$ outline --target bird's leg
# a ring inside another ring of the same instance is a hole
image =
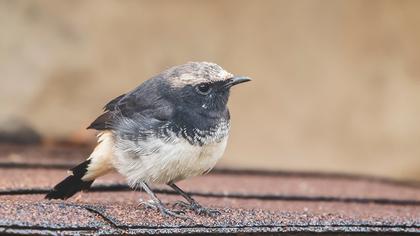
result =
[[[166,208],[159,198],[156,195],[145,182],[141,182],[141,186],[148,194],[152,199],[152,203],[150,202],[144,203],[144,204],[153,208],[157,208],[163,215],[167,216],[171,216],[180,218],[185,219],[189,219],[189,218],[183,215],[180,215],[181,212],[178,212],[172,211]]]
[[[176,203],[176,205],[180,205],[191,209],[198,214],[202,215],[215,216],[222,214],[218,211],[213,209],[206,208],[202,206],[195,200],[180,188],[176,185],[173,183],[169,183],[168,185],[187,200],[189,204],[186,203],[181,201]]]

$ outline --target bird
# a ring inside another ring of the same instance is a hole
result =
[[[182,212],[169,209],[157,196],[149,185],[165,184],[185,198],[186,202],[177,202],[199,215],[219,215],[220,211],[204,207],[175,184],[180,181],[192,177],[206,174],[213,168],[224,153],[229,135],[230,125],[230,113],[227,105],[231,88],[236,85],[250,81],[250,77],[240,76],[234,76],[215,63],[207,62],[189,62],[169,68],[147,80],[134,89],[113,99],[105,105],[103,113],[92,122],[87,128],[99,131],[97,145],[87,159],[70,170],[70,175],[53,187],[44,198],[49,199],[67,199],[80,191],[88,190],[96,179],[110,172],[115,170],[126,178],[128,185],[134,189],[142,189],[151,197],[146,205],[158,210],[165,216],[184,217]]]

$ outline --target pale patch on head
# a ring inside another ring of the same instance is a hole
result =
[[[193,85],[203,83],[208,81],[203,78],[199,77],[195,77],[195,76],[189,73],[184,73],[186,74],[183,74],[179,77],[175,77],[171,80],[172,84],[178,87],[179,85],[182,86],[189,84]]]
[[[225,80],[233,77],[233,74],[230,73],[222,69],[223,70],[219,71],[218,77],[221,78],[223,79],[221,80]]]
[[[163,72],[164,78],[165,76],[173,87],[182,87],[188,85],[196,85],[202,83],[206,83],[218,81],[223,81],[233,77],[233,75],[225,70],[217,64],[208,62],[190,62],[185,64],[173,67]]]

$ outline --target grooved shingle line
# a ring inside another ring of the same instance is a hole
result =
[[[72,168],[75,165],[65,164],[53,163],[49,164],[39,163],[31,163],[11,162],[0,162],[0,168],[9,169],[7,168],[20,169],[33,169],[37,168],[42,169],[63,169],[67,170]]]
[[[362,180],[372,182],[390,184],[388,185],[406,186],[404,187],[420,188],[420,181],[396,180],[387,178],[363,175],[359,175],[336,173],[303,172],[294,171],[294,172],[278,170],[278,171],[269,170],[247,169],[216,168],[209,173],[210,174],[237,175],[235,176],[244,175],[266,176],[281,177],[288,177],[311,178],[337,179],[358,180]],[[50,164],[38,163],[5,162],[4,162],[0,162],[0,168],[11,169],[59,169],[68,170],[76,166],[72,164],[66,164],[54,163]]]
[[[331,225],[298,225],[300,224],[292,225],[262,225],[255,226],[222,226],[224,227],[217,226],[213,227],[209,226],[198,225],[190,226],[176,226],[170,227],[166,226],[162,227],[150,226],[130,226],[116,225],[114,229],[122,229],[126,230],[128,229],[161,230],[168,230],[177,229],[182,231],[187,232],[192,229],[217,229],[221,230],[232,229],[240,229],[275,228],[299,228],[303,229],[310,228],[327,228],[331,229],[354,228],[360,229],[361,228],[384,229],[403,229],[419,231],[419,226],[395,225],[390,226],[384,225],[363,225],[365,224],[357,225],[353,224]],[[97,232],[100,230],[97,228],[88,227],[70,228],[65,228],[65,227],[57,229],[52,227],[32,226],[8,225],[0,225],[0,229],[4,227],[10,229],[38,230],[61,231],[67,231],[78,232],[83,231]],[[105,215],[104,218],[108,218]]]
[[[350,203],[369,204],[398,205],[407,206],[405,205],[420,206],[420,201],[414,200],[404,200],[381,198],[360,198],[344,197],[322,196],[303,196],[295,195],[273,194],[255,194],[237,193],[231,192],[231,193],[188,191],[188,193],[194,196],[221,198],[231,198],[255,200],[301,201],[324,202],[337,202]],[[111,184],[107,185],[94,185],[88,192],[107,192],[130,191],[140,191],[138,190],[132,190],[128,185],[118,184]],[[26,189],[20,189],[4,190],[0,191],[0,195],[14,195],[37,194],[45,194],[49,192],[50,188],[30,188]],[[172,190],[161,188],[153,188],[155,193],[171,195],[177,195],[177,193]]]
[[[79,205],[88,211],[99,216],[101,218],[113,228],[124,228],[120,226],[114,221],[114,220],[109,217],[104,213],[97,207],[85,204],[83,205]]]

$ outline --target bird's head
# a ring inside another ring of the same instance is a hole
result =
[[[231,87],[244,82],[250,81],[249,78],[241,76],[235,76],[226,71],[217,64],[206,62],[189,62],[189,63],[173,67],[165,71],[161,74],[161,78],[165,78],[165,83],[168,87],[169,93],[168,92],[169,97],[179,109],[186,109],[192,112],[212,117],[216,117],[221,115],[221,113],[227,113],[227,104]]]

